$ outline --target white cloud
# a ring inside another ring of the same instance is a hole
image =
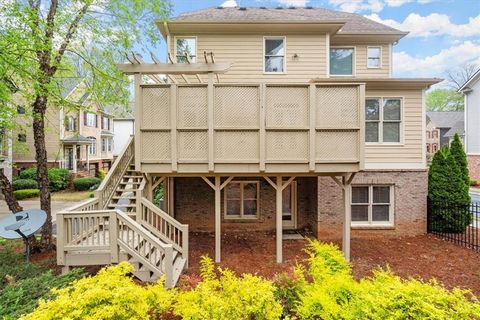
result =
[[[384,1],[378,0],[327,0],[332,6],[337,7],[342,11],[349,12],[366,12],[364,11],[373,12],[378,12],[382,11],[385,5]]]
[[[397,29],[410,32],[409,37],[418,37],[441,36],[446,35],[456,37],[465,37],[480,36],[480,15],[474,17],[470,17],[468,23],[462,24],[455,24],[451,22],[449,16],[442,14],[434,13],[424,16],[414,13],[408,15],[402,23],[391,19],[382,19],[378,14],[374,13],[365,17],[390,26]]]
[[[421,58],[422,57],[415,57],[403,51],[399,52],[394,52],[393,59],[393,63],[394,75],[404,77],[412,76],[419,77],[443,77],[446,70],[469,63],[480,65],[480,43],[471,41],[465,41],[462,43],[442,50],[437,54]]]
[[[236,0],[227,0],[223,2],[220,6],[221,7],[227,8],[230,7],[236,7],[238,6]]]
[[[434,0],[394,0],[385,0],[385,4],[388,6],[393,7],[399,7],[403,5],[408,3],[412,3],[416,2],[420,4],[425,4],[433,2]]]
[[[310,0],[277,0],[275,1],[284,6],[290,6],[301,7],[305,7]]]

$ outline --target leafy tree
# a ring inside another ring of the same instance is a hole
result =
[[[115,66],[124,59],[125,52],[135,49],[139,51],[153,49],[160,39],[160,34],[155,27],[155,20],[167,18],[172,10],[168,0],[149,1],[127,0],[28,0],[22,1],[0,0],[0,47],[2,51],[0,57],[0,79],[13,79],[19,89],[14,96],[6,90],[7,84],[0,80],[0,101],[22,103],[31,114],[37,167],[37,179],[41,190],[40,199],[40,208],[47,212],[47,221],[42,230],[42,243],[45,248],[52,248],[51,196],[48,189],[47,156],[45,145],[45,116],[49,108],[63,107],[70,108],[76,107],[70,102],[65,100],[62,95],[63,83],[69,79],[88,78],[88,91],[94,95],[100,104],[128,106],[128,80]],[[150,47],[141,44],[147,42]]]
[[[464,99],[463,94],[457,92],[457,91],[449,89],[436,89],[427,93],[426,99],[427,109],[429,111],[462,111],[464,108]]]
[[[450,152],[454,159],[461,172],[461,176],[467,186],[470,184],[468,165],[466,153],[465,153],[463,145],[458,134],[455,134],[453,139],[450,145]]]

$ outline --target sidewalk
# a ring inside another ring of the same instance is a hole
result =
[[[70,207],[75,205],[78,203],[85,201],[86,200],[80,201],[51,201],[52,216],[52,220],[55,221],[56,219],[56,213]],[[38,199],[36,200],[27,200],[19,201],[19,203],[23,208],[24,210],[31,209],[40,209],[40,203]],[[1,219],[10,214],[12,214],[4,200],[0,200],[0,219]]]

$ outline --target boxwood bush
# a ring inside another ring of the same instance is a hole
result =
[[[24,190],[20,190],[14,191],[14,195],[17,200],[21,200],[29,198],[38,197],[40,193],[40,190],[38,189],[22,189]]]
[[[36,180],[32,179],[17,179],[12,182],[13,191],[14,190],[34,189],[36,189],[38,188],[38,184]]]
[[[83,178],[77,178],[73,180],[73,182],[75,190],[80,191],[86,191],[96,189],[100,185],[101,181],[101,179],[94,177],[87,177]]]
[[[50,184],[49,185],[49,189],[54,192],[66,189],[70,184],[71,180],[70,176],[70,172],[66,169],[58,168],[48,168],[48,176]],[[20,179],[30,179],[37,180],[37,169],[34,167],[23,170],[20,173]]]

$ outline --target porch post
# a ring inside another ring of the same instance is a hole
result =
[[[342,245],[342,249],[346,260],[350,262],[350,249],[351,227],[351,201],[352,191],[351,184],[347,182],[345,178],[344,179],[343,187],[344,209],[343,235]]]
[[[215,262],[218,262],[217,263],[221,261],[221,180],[220,176],[215,176]]]
[[[283,187],[282,189],[283,180],[282,176],[277,176],[276,181],[277,186],[276,189],[276,263],[282,263],[283,259],[283,254],[282,245],[283,239],[282,216],[283,212],[282,207],[283,201],[282,196],[283,198]]]
[[[73,146],[73,153],[72,157],[73,161],[71,162],[73,162],[72,167],[74,173],[77,173],[77,147],[75,143]]]
[[[86,164],[87,170],[89,173],[89,152],[88,145],[86,145]]]

